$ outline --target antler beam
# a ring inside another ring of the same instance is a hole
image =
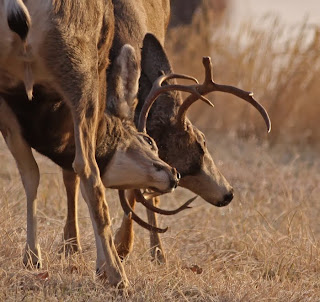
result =
[[[154,206],[146,200],[140,190],[134,190],[136,200],[141,203],[148,209],[156,213],[164,215],[174,215],[184,210],[192,208],[189,205],[199,196],[196,196],[190,199],[181,206],[178,208],[174,210],[166,210],[158,208]]]
[[[168,230],[168,226],[164,229],[153,226],[144,221],[138,216],[135,214],[128,201],[125,195],[125,191],[123,190],[118,190],[120,199],[121,205],[126,215],[131,218],[137,223],[144,228],[148,230],[153,231],[159,233],[163,233],[167,231]]]
[[[268,133],[271,131],[271,122],[268,114],[264,107],[258,102],[253,98],[253,93],[245,91],[233,86],[227,85],[223,85],[215,83],[212,78],[212,63],[210,57],[203,57],[203,63],[205,70],[205,79],[202,85],[195,85],[197,90],[199,94],[204,95],[209,94],[207,93],[218,91],[227,93],[232,94],[246,101],[256,108],[262,116],[266,124]],[[177,119],[184,123],[186,113],[190,106],[198,99],[196,95],[197,94],[193,94],[188,97],[184,102],[179,109],[178,115]]]

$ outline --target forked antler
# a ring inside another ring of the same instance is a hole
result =
[[[271,131],[271,122],[267,112],[263,106],[253,98],[253,93],[245,91],[233,86],[227,85],[223,85],[215,83],[212,78],[212,63],[210,57],[203,57],[203,63],[205,70],[205,79],[202,85],[195,85],[197,90],[199,94],[203,95],[207,94],[211,92],[218,91],[232,94],[246,101],[255,107],[259,112],[262,116],[266,124],[268,133]],[[198,99],[196,95],[190,95],[184,102],[179,109],[177,119],[183,124],[185,120],[185,116],[187,111],[194,102]]]
[[[178,208],[174,210],[166,210],[158,208],[154,206],[146,200],[140,190],[134,190],[136,200],[141,203],[148,209],[156,213],[164,215],[174,215],[184,210],[192,208],[189,205],[199,196],[196,196],[190,199],[181,206]]]
[[[214,105],[206,98],[201,95],[196,89],[196,85],[189,85],[191,86],[177,84],[169,85],[162,86],[163,82],[172,79],[184,79],[191,80],[198,84],[199,83],[197,79],[193,77],[185,75],[179,74],[169,74],[167,75],[163,75],[159,76],[157,80],[153,84],[152,88],[147,97],[140,113],[138,125],[138,131],[142,132],[146,132],[146,123],[149,111],[153,104],[160,94],[169,91],[175,91],[175,90],[187,92],[197,96],[197,99],[201,99],[209,105],[213,107]]]
[[[253,98],[253,93],[242,90],[233,86],[217,84],[212,80],[212,65],[210,57],[203,57],[203,63],[205,70],[205,81],[200,85],[196,79],[185,75],[173,74],[165,75],[161,76],[155,81],[142,109],[139,119],[138,130],[141,131],[145,131],[146,127],[146,122],[148,113],[152,105],[159,95],[167,91],[177,90],[192,93],[182,104],[179,109],[177,117],[178,122],[184,125],[185,117],[187,111],[194,102],[200,99],[212,107],[214,105],[206,98],[203,95],[216,91],[224,92],[232,94],[248,102],[256,108],[262,116],[266,124],[269,133],[271,130],[271,122],[267,112],[263,106]],[[175,85],[177,84],[161,86],[164,81],[173,78],[191,79],[198,84],[193,85]]]
[[[148,230],[153,231],[159,233],[163,233],[167,231],[168,230],[168,226],[164,229],[153,226],[144,221],[138,216],[135,214],[128,201],[125,195],[125,191],[123,190],[118,190],[120,199],[121,205],[126,215],[131,218],[137,223],[144,228]]]

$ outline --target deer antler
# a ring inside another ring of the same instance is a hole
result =
[[[153,231],[159,233],[163,233],[167,231],[168,229],[168,227],[164,228],[166,229],[158,228],[149,224],[144,221],[138,216],[135,214],[128,201],[125,195],[125,191],[123,190],[118,190],[120,199],[121,205],[126,215],[131,218],[137,223],[144,228],[148,230]]]
[[[199,94],[204,95],[216,91],[224,92],[232,94],[246,101],[255,107],[259,112],[262,116],[267,126],[268,134],[271,130],[271,122],[267,112],[263,106],[253,98],[253,93],[242,90],[233,86],[225,85],[218,84],[213,81],[212,76],[212,65],[210,57],[203,57],[203,63],[205,70],[205,79],[203,84],[199,85],[194,85],[198,93]],[[177,120],[184,124],[186,112],[194,102],[198,100],[197,94],[193,94],[188,97],[183,103],[180,107],[178,113]]]
[[[166,210],[158,208],[149,203],[144,197],[140,190],[134,190],[135,194],[136,200],[141,203],[148,209],[156,213],[158,213],[164,215],[174,215],[186,209],[190,209],[189,205],[199,196],[196,196],[190,199],[181,206],[175,210]]]
[[[181,91],[188,92],[197,96],[197,99],[201,99],[209,105],[213,107],[214,105],[206,98],[201,95],[196,89],[197,85],[192,85],[188,86],[175,84],[162,86],[162,83],[167,80],[176,78],[177,79],[184,79],[191,80],[198,84],[199,83],[197,79],[193,77],[185,75],[179,74],[170,74],[166,75],[161,75],[153,84],[152,88],[147,97],[140,113],[138,127],[138,131],[142,132],[146,132],[146,125],[147,117],[151,107],[159,95],[165,92],[177,90]]]
[[[268,133],[271,131],[271,122],[267,112],[263,106],[253,98],[253,93],[245,91],[233,86],[217,84],[212,80],[212,65],[210,57],[203,57],[203,63],[205,70],[205,79],[203,84],[198,84],[198,81],[194,78],[186,75],[176,74],[162,75],[154,82],[151,90],[144,104],[139,117],[138,130],[146,132],[146,122],[149,111],[154,102],[160,94],[168,91],[177,90],[187,92],[191,94],[183,103],[180,107],[177,116],[177,120],[184,124],[186,113],[190,106],[199,99],[200,99],[212,107],[215,106],[203,95],[216,91],[224,92],[232,94],[248,102],[256,108],[262,116],[266,124]],[[179,85],[175,84],[162,86],[163,81],[175,78],[177,78],[193,80],[197,85]]]

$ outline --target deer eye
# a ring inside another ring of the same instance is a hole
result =
[[[151,146],[153,146],[153,142],[152,141],[149,137],[145,136],[144,135],[144,140]]]

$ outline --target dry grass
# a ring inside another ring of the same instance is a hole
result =
[[[193,29],[187,28],[171,31],[167,45],[176,71],[188,73],[202,78],[201,55],[212,54],[217,81],[238,85],[245,89],[252,89],[270,112],[273,124],[273,133],[269,139],[272,144],[263,144],[251,136],[256,133],[262,141],[267,141],[262,122],[258,114],[236,100],[215,101],[216,107],[211,113],[202,112],[202,104],[195,110],[192,117],[204,131],[219,168],[235,188],[236,195],[234,200],[227,208],[215,208],[198,199],[192,209],[176,216],[160,218],[161,226],[170,225],[169,231],[162,236],[168,259],[167,266],[158,266],[150,262],[147,232],[137,227],[135,250],[124,263],[131,285],[129,297],[123,297],[115,290],[97,281],[94,276],[95,258],[94,238],[88,213],[84,201],[80,202],[80,228],[83,253],[66,259],[57,253],[61,247],[66,201],[59,169],[39,155],[41,182],[39,193],[39,230],[44,266],[42,271],[28,271],[21,265],[26,235],[26,204],[23,190],[15,164],[2,141],[0,141],[0,160],[2,168],[0,175],[0,301],[206,301],[228,302],[237,301],[320,301],[320,186],[320,165],[319,156],[314,147],[319,140],[320,131],[317,118],[320,113],[318,96],[319,76],[319,29],[315,30],[308,47],[303,47],[304,33],[308,30],[304,24],[291,41],[282,34],[282,26],[275,19],[270,31],[248,23],[232,34],[228,26],[219,26],[212,38],[202,18],[195,19]],[[113,192],[107,191],[114,231],[119,225],[122,213]],[[169,208],[191,196],[189,192],[180,189],[175,193],[163,199],[163,207]],[[143,215],[142,209],[138,209],[138,214]],[[197,266],[202,272],[196,273]],[[242,43],[245,35],[246,44]],[[248,138],[243,140],[238,135]],[[308,146],[300,147],[307,142]]]
[[[320,112],[319,88],[320,82],[320,27],[308,25],[307,21],[299,26],[284,26],[279,19],[267,14],[263,20],[249,21],[236,28],[226,22],[218,24],[213,22],[214,19],[209,9],[203,9],[205,13],[196,15],[192,26],[174,29],[170,31],[166,45],[175,70],[195,76],[199,79],[203,79],[203,70],[200,57],[210,55],[214,65],[214,77],[215,81],[237,86],[246,90],[254,91],[256,98],[265,106],[269,113],[273,124],[273,132],[267,137],[271,143],[282,142],[292,142],[302,144],[311,144],[319,146],[320,138],[319,118]],[[209,110],[202,104],[195,107],[191,116],[193,120],[198,119],[201,127],[210,128],[223,132],[235,132],[239,135],[247,137],[253,134],[261,137],[265,130],[263,123],[257,113],[246,104],[233,97],[216,94],[214,100],[215,110]]]
[[[210,140],[216,142],[214,155],[220,168],[233,185],[236,192],[235,200],[226,208],[216,208],[199,199],[191,210],[171,218],[160,218],[161,226],[170,225],[170,230],[162,236],[168,259],[167,266],[159,266],[150,262],[147,232],[137,227],[135,250],[124,263],[131,285],[129,301],[318,301],[320,297],[320,202],[320,163],[311,151],[300,152],[290,149],[260,146],[256,140],[243,141],[232,137],[223,138],[218,135],[209,134]],[[39,198],[39,229],[44,267],[41,271],[29,271],[23,268],[22,259],[26,233],[25,226],[26,207],[23,190],[13,161],[1,141],[0,155],[2,166],[0,182],[0,301],[88,301],[109,300],[121,301],[126,299],[111,288],[96,281],[94,277],[95,246],[85,202],[80,201],[80,228],[83,253],[66,259],[58,254],[61,244],[66,204],[61,177],[58,169],[45,159],[39,156],[42,176]],[[171,208],[192,195],[187,191],[179,190],[163,200],[163,207]],[[114,194],[108,191],[108,200],[110,204],[114,230],[118,227],[122,214]],[[199,275],[191,270],[193,264],[203,270]],[[142,209],[138,209],[139,215],[143,215]]]

